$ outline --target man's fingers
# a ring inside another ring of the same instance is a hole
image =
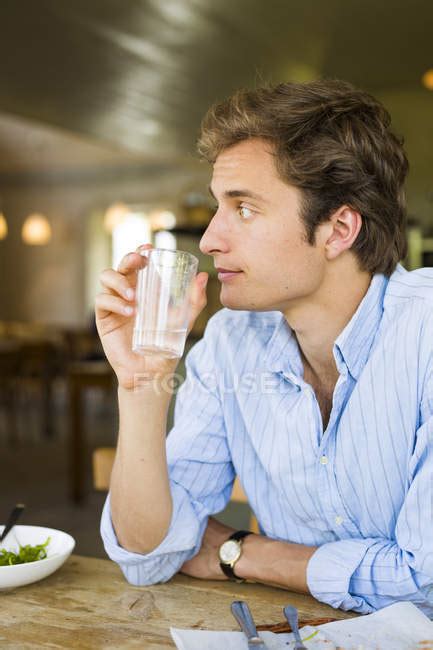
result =
[[[123,257],[119,264],[117,271],[124,275],[129,275],[134,272],[144,267],[147,263],[147,258],[139,253],[140,250],[147,250],[153,246],[149,245],[146,245],[140,247],[134,252],[129,253]]]
[[[124,275],[112,269],[105,269],[100,275],[100,282],[104,290],[104,293],[111,294],[118,294],[127,300],[133,300],[135,296],[135,292],[134,287],[131,286],[131,281]]]
[[[135,305],[129,303],[118,296],[107,293],[101,293],[96,296],[95,303],[95,314],[97,319],[101,319],[112,313],[127,317],[132,316],[135,312]]]
[[[142,251],[149,250],[153,248],[153,244],[149,243],[145,244],[143,244],[137,247],[136,251],[134,252],[142,253]]]

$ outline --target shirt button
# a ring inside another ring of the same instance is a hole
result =
[[[328,457],[326,455],[322,455],[320,458],[320,463],[323,465],[327,465],[328,461]]]
[[[339,516],[336,516],[335,518],[335,522],[337,525],[341,525],[342,524],[344,520],[343,517]]]

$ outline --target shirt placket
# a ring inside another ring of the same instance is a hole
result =
[[[307,386],[311,392],[314,406],[316,420],[320,429],[320,435],[317,459],[318,468],[317,473],[318,493],[323,514],[330,529],[341,539],[348,538],[359,532],[352,520],[347,510],[339,490],[336,478],[335,469],[336,437],[349,381],[347,368],[343,367],[334,391],[332,408],[327,428],[323,433],[322,419],[318,402],[311,386]]]

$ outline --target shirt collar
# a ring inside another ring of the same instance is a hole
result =
[[[274,331],[266,347],[265,360],[266,367],[271,371],[276,372],[292,372],[297,376],[303,376],[303,368],[297,340],[295,335],[285,319],[284,314],[279,313],[277,323]]]
[[[382,274],[375,274],[370,283],[368,290],[351,319],[339,335],[334,344],[334,357],[338,368],[341,361],[346,365],[353,378],[357,381],[370,355],[371,349],[382,318],[384,297],[389,278]]]
[[[333,350],[337,368],[341,373],[341,364],[345,365],[355,380],[357,380],[369,356],[374,339],[382,317],[384,296],[388,282],[388,278],[382,274],[377,274],[372,277],[368,290],[351,319],[336,339]],[[266,347],[265,359],[266,367],[273,372],[282,372],[299,377],[303,377],[303,367],[298,344],[296,337],[282,313],[280,313],[274,332]]]

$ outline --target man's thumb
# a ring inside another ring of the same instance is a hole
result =
[[[208,273],[204,272],[200,272],[195,278],[190,297],[191,312],[190,323],[189,321],[188,331],[190,331],[196,319],[207,303],[206,287],[208,280]]]

